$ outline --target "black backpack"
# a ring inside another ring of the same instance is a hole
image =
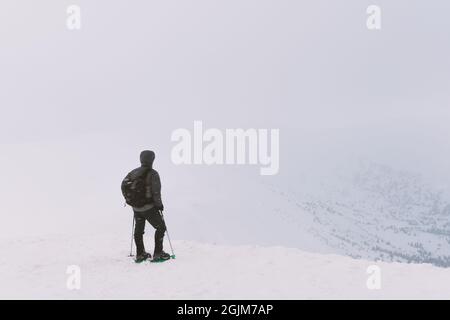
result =
[[[121,190],[127,204],[133,207],[139,208],[149,203],[150,199],[146,198],[146,180],[149,170],[141,168],[139,168],[130,172],[123,180],[121,186]]]

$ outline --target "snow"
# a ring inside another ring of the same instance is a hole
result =
[[[418,299],[450,299],[450,269],[421,264],[388,263],[354,259],[340,255],[309,253],[298,249],[272,246],[268,247],[246,245],[232,246],[219,245],[188,241],[173,241],[177,259],[158,264],[146,262],[136,265],[129,256],[129,239],[125,235],[99,234],[86,236],[59,236],[13,240],[2,240],[0,246],[2,254],[0,258],[0,299],[26,299],[336,299],[393,299],[397,298]],[[68,276],[66,272],[69,265],[79,265],[81,273],[81,286],[79,290],[68,290],[67,285]],[[370,277],[366,268],[375,264],[381,269],[381,289],[369,290],[366,281]],[[146,241],[151,241],[148,231]],[[151,248],[151,243],[147,243],[147,248]]]

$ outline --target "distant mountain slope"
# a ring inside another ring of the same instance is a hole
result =
[[[366,162],[349,174],[324,181],[320,192],[316,193],[307,191],[284,193],[272,188],[275,193],[281,194],[290,202],[294,202],[299,210],[286,213],[294,220],[296,216],[302,217],[307,213],[313,221],[309,229],[319,240],[335,252],[359,258],[376,259],[391,261],[422,263],[431,263],[438,266],[450,267],[450,203],[441,192],[427,185],[420,177],[410,173],[396,171],[386,166]]]

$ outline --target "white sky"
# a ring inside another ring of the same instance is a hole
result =
[[[280,128],[283,179],[290,179],[288,172],[299,167],[306,153],[332,150],[342,154],[361,155],[438,176],[445,174],[449,177],[450,62],[450,2],[446,0],[345,1],[251,0],[133,1],[101,0],[93,1],[3,0],[0,6],[0,146],[3,150],[0,161],[3,180],[0,191],[16,200],[0,204],[2,214],[12,211],[27,216],[30,209],[19,203],[21,182],[29,182],[35,192],[28,196],[35,210],[48,211],[43,200],[51,189],[63,198],[52,184],[55,179],[64,184],[73,181],[69,188],[76,196],[68,201],[83,203],[87,197],[84,185],[88,179],[99,189],[108,184],[117,188],[124,172],[136,165],[137,153],[143,148],[157,149],[166,184],[176,183],[169,157],[171,131],[181,127],[191,129],[194,120],[203,120],[205,127],[230,128]],[[82,30],[71,32],[66,29],[66,7],[71,4],[79,4],[82,11]],[[374,32],[366,29],[366,7],[376,3],[382,8],[382,30]],[[18,186],[12,192],[8,180],[13,179]]]

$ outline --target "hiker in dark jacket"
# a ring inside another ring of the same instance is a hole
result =
[[[136,262],[140,262],[152,257],[151,255],[145,251],[143,236],[145,228],[145,222],[147,221],[156,229],[155,234],[155,246],[153,259],[157,260],[161,259],[165,260],[170,258],[170,255],[163,251],[163,241],[166,228],[164,221],[160,212],[164,210],[164,208],[161,197],[161,184],[159,175],[157,171],[153,169],[153,164],[155,157],[155,152],[146,150],[141,152],[140,157],[141,167],[136,169],[136,174],[146,174],[145,183],[145,188],[146,192],[145,196],[148,201],[141,207],[133,207],[134,215],[136,223],[134,233],[134,238],[136,245]]]

